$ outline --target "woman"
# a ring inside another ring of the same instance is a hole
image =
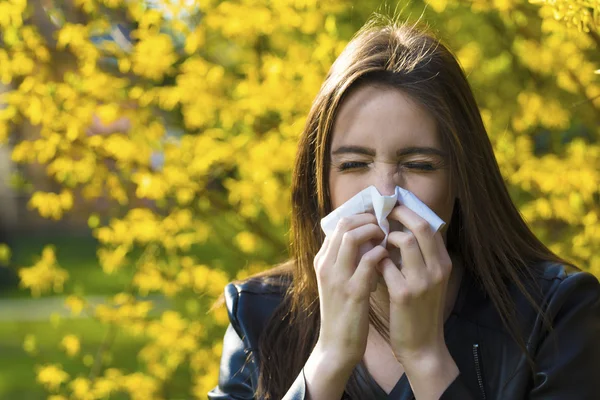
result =
[[[292,258],[288,263],[244,282],[226,286],[225,295],[231,322],[224,340],[219,385],[209,393],[209,399],[524,399],[592,399],[600,394],[600,380],[595,377],[600,359],[600,286],[596,278],[556,256],[532,234],[509,197],[475,101],[464,74],[452,54],[433,37],[411,26],[369,24],[354,38],[333,65],[311,109],[299,146],[292,185]],[[442,230],[434,233],[420,216],[401,204],[388,216],[392,229],[385,248],[378,244],[360,257],[359,247],[380,242],[384,235],[371,214],[357,214],[340,220],[334,233],[325,238],[318,221],[351,197],[372,184],[383,195],[390,195],[398,185],[412,192],[447,223]],[[402,263],[393,254],[400,252]]]

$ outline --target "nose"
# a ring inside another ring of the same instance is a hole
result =
[[[389,196],[395,194],[395,190],[396,186],[400,185],[398,172],[396,168],[391,168],[387,165],[386,168],[382,168],[376,174],[374,185],[382,196]]]

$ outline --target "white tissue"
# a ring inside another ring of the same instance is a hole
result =
[[[385,237],[381,244],[384,248],[387,244],[387,238],[390,231],[389,223],[387,219],[392,210],[398,203],[403,204],[426,220],[434,233],[446,223],[440,218],[426,205],[411,192],[398,186],[395,189],[395,194],[388,196],[382,196],[378,191],[375,186],[370,186],[354,196],[321,220],[321,226],[326,236],[333,233],[339,220],[344,217],[361,213],[370,213],[375,215],[378,223],[385,234]],[[403,229],[407,232],[407,227]]]

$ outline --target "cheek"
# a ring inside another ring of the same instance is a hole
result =
[[[363,189],[369,185],[364,186],[361,180],[356,178],[354,179],[350,178],[350,175],[342,175],[335,172],[330,173],[329,183],[331,203],[332,210],[337,208]]]
[[[446,191],[421,191],[413,190],[406,188],[412,192],[422,201],[439,217],[446,223],[440,230],[444,243],[446,243],[447,239],[446,233],[449,225],[453,210],[454,200],[453,198],[451,202],[448,198],[451,195]],[[391,230],[401,230],[402,226],[396,226],[390,225]],[[395,221],[394,222],[399,223]]]
[[[454,202],[454,195],[450,192],[447,180],[441,179],[434,179],[432,175],[431,179],[415,179],[408,182],[405,188],[413,193],[442,219],[446,222],[446,228],[451,219]]]
[[[433,193],[428,196],[419,196],[419,194],[415,192],[412,192],[422,201],[442,219],[447,224],[449,223],[451,218],[452,212],[453,201],[450,201],[448,192]]]

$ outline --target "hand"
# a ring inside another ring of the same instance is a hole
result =
[[[388,289],[390,300],[390,343],[397,359],[407,368],[409,364],[422,362],[433,358],[447,356],[448,352],[444,339],[444,309],[448,282],[452,266],[451,259],[446,249],[442,236],[439,231],[434,234],[427,221],[404,205],[399,205],[393,209],[388,218],[398,221],[411,232],[394,231],[388,235],[388,248],[393,245],[401,250],[401,266],[397,267],[390,258],[386,258],[378,265]]]
[[[357,214],[340,220],[333,234],[326,238],[314,261],[319,293],[321,321],[317,350],[327,355],[337,368],[350,372],[362,358],[366,349],[369,326],[369,299],[371,291],[375,290],[377,282],[376,265],[390,254],[381,246],[375,246],[360,257],[359,247],[371,241],[381,241],[385,236],[372,214]]]

